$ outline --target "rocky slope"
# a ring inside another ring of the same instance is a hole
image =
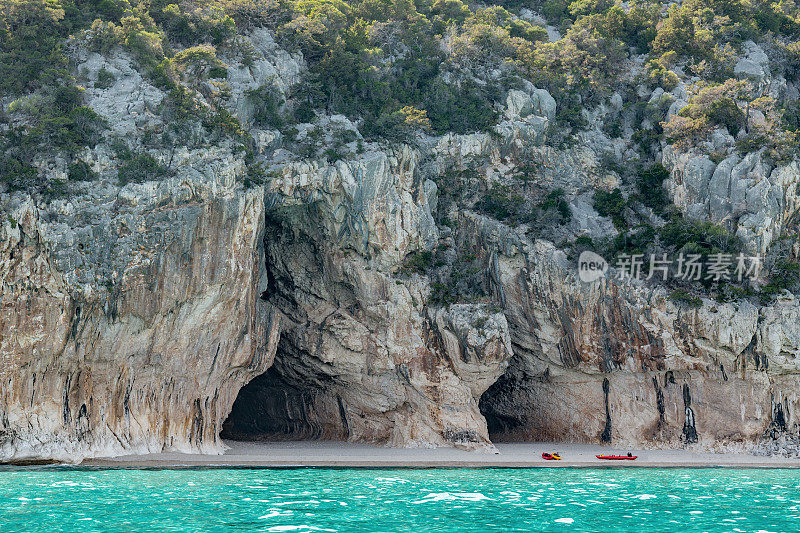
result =
[[[574,235],[613,236],[618,230],[590,204],[593,190],[613,187],[620,179],[600,163],[609,154],[625,165],[633,156],[622,140],[604,135],[598,125],[623,114],[621,97],[602,104],[573,146],[552,146],[556,104],[548,93],[529,84],[508,93],[502,119],[491,134],[428,136],[412,146],[368,144],[362,152],[336,162],[289,153],[280,142],[281,133],[254,125],[247,91],[272,79],[283,92],[300,80],[304,60],[279,49],[265,29],[248,37],[260,55],[249,69],[229,67],[230,109],[256,141],[258,158],[270,172],[264,184],[244,187],[245,157],[230,141],[205,139],[203,146],[151,151],[155,158],[175,172],[167,178],[120,186],[114,179],[120,162],[106,142],[81,155],[101,177],[68,198],[44,201],[22,193],[1,193],[0,260],[0,461],[46,458],[77,461],[84,457],[167,450],[214,453],[222,451],[221,435],[237,438],[328,438],[402,446],[491,447],[491,439],[601,441],[622,445],[751,445],[769,429],[783,436],[797,426],[800,337],[800,301],[789,295],[763,307],[746,299],[722,304],[706,298],[697,309],[671,302],[665,288],[608,277],[591,284],[581,282],[560,241]],[[770,167],[757,152],[713,163],[707,156],[665,146],[662,159],[671,174],[666,186],[680,210],[713,221],[737,218],[736,231],[754,251],[764,251],[798,210],[796,162]],[[78,50],[77,60],[91,84],[103,68],[117,80],[109,88],[87,88],[88,104],[107,120],[114,134],[146,149],[142,131],[165,127],[156,110],[166,95],[143,78],[121,50],[106,57]],[[572,221],[542,236],[528,223],[512,227],[477,212],[473,196],[508,181],[523,166],[536,168],[536,181],[545,191],[564,191]],[[458,303],[436,302],[435,268],[454,269],[461,263],[474,265],[467,285],[481,295]],[[448,263],[415,270],[408,265],[425,251],[443,255]],[[318,119],[330,130],[355,128],[344,116]],[[65,173],[65,161],[41,161],[44,173]],[[456,174],[467,186],[453,190]]]

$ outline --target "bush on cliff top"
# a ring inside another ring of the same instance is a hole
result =
[[[475,5],[456,0],[434,0],[423,2],[379,0],[182,0],[122,0],[5,0],[0,6],[0,92],[21,95],[55,86],[72,86],[72,74],[64,54],[66,39],[86,31],[95,50],[105,53],[120,45],[132,52],[141,68],[156,85],[172,92],[184,86],[202,91],[202,77],[224,77],[226,73],[211,50],[252,65],[258,53],[240,35],[262,25],[271,29],[283,46],[303,52],[309,76],[285,102],[289,120],[312,121],[316,110],[343,114],[360,121],[359,128],[368,139],[406,141],[428,129],[434,133],[492,131],[507,90],[526,78],[556,97],[559,126],[583,127],[582,110],[630,84],[619,72],[631,50],[651,54],[646,80],[668,88],[675,83],[674,65],[715,84],[704,89],[707,102],[695,101],[668,125],[667,138],[680,142],[704,136],[713,126],[726,126],[732,134],[745,127],[741,101],[722,90],[745,39],[777,39],[788,60],[786,75],[796,79],[793,43],[797,42],[799,10],[795,3],[760,0],[690,0],[672,5],[663,17],[661,1],[633,0],[624,4],[605,0],[506,0],[494,5]],[[754,132],[740,142],[743,150],[765,141],[782,158],[796,136],[774,129]],[[519,16],[523,7],[532,7],[559,28],[564,38],[550,43],[544,28]],[[205,95],[212,115],[224,115],[219,95]],[[791,130],[793,122],[791,109],[776,123]],[[267,109],[264,123],[275,123],[278,117]],[[426,120],[408,120],[407,109]],[[241,127],[217,128],[239,134]],[[75,122],[82,122],[83,111],[76,111]],[[655,135],[661,135],[659,124],[654,125]],[[66,143],[71,132],[62,130]]]

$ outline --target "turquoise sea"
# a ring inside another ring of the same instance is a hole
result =
[[[271,532],[340,531],[486,532],[491,531],[601,531],[662,532],[667,531],[800,532],[800,470],[672,469],[426,469],[414,470],[308,469],[100,470],[41,468],[36,469],[0,469],[0,531],[55,532],[267,531]]]

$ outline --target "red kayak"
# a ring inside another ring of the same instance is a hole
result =
[[[555,453],[551,454],[552,453],[543,452],[542,454],[542,458],[546,460],[561,460],[561,456],[559,454]]]
[[[637,459],[638,456],[634,456],[610,455],[596,455],[596,458],[606,460],[633,460]]]

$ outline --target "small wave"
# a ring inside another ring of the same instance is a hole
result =
[[[444,492],[442,493],[430,493],[422,499],[410,503],[418,504],[439,501],[473,501],[489,500],[490,498],[480,493],[456,493]]]
[[[267,529],[267,531],[277,532],[290,531],[316,531],[335,532],[338,530],[332,529],[328,529],[305,525],[286,525],[282,526],[274,526]]]
[[[80,485],[80,484],[74,481],[67,480],[65,481],[60,481],[54,482],[49,486],[54,487],[76,487]]]

